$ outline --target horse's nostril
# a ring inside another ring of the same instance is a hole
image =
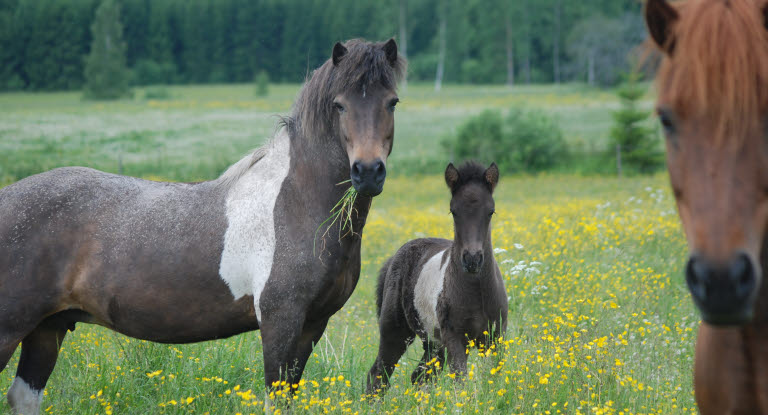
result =
[[[357,176],[358,177],[362,174],[363,168],[361,163],[357,161],[355,161],[352,166],[352,167],[351,171],[353,176]]]
[[[750,295],[755,286],[756,282],[754,268],[751,261],[747,255],[742,253],[737,256],[729,265],[729,276],[734,283],[735,281],[737,288],[737,295],[741,297],[746,297]]]
[[[706,285],[709,279],[709,271],[703,260],[693,255],[689,260],[686,269],[686,281],[693,296],[700,301],[704,301],[706,298]]]

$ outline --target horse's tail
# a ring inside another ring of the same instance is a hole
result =
[[[383,293],[385,285],[386,275],[388,274],[389,270],[393,257],[390,257],[384,264],[379,271],[379,275],[377,284],[376,297],[376,302],[377,318],[380,317],[383,298]]]

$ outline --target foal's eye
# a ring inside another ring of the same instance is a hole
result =
[[[397,97],[389,102],[388,108],[390,112],[394,112],[397,104],[399,103],[399,99]]]
[[[346,111],[345,107],[341,104],[337,102],[334,102],[333,105],[336,110],[340,113],[342,113]]]

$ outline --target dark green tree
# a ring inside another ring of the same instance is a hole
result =
[[[614,144],[620,175],[622,170],[646,174],[655,171],[663,166],[664,158],[658,140],[658,135],[651,129],[644,124],[651,113],[638,109],[638,102],[645,93],[645,88],[637,82],[639,76],[633,73],[628,76],[626,82],[619,88],[617,93],[621,101],[622,108],[613,113],[614,125],[610,134]]]
[[[115,0],[104,0],[96,11],[94,21],[91,27],[93,39],[91,45],[91,50],[86,62],[85,73],[86,84],[84,90],[85,97],[91,99],[115,99],[123,97],[129,94],[129,74],[125,61],[126,46],[122,36],[122,27],[120,20],[119,8]]]

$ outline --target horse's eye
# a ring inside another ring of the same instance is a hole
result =
[[[396,98],[389,102],[388,108],[390,112],[394,112],[397,104],[398,104],[399,100],[399,99]]]
[[[491,217],[495,214],[495,210],[493,211],[491,211],[488,216]]]
[[[658,113],[660,122],[664,130],[665,134],[670,135],[674,134],[676,131],[675,125],[673,121],[671,116],[668,111],[659,109]]]
[[[335,109],[340,113],[342,113],[346,111],[345,107],[341,104],[337,102],[334,102],[333,104]]]
[[[451,215],[455,215],[455,211],[454,209],[450,209],[450,213]]]

